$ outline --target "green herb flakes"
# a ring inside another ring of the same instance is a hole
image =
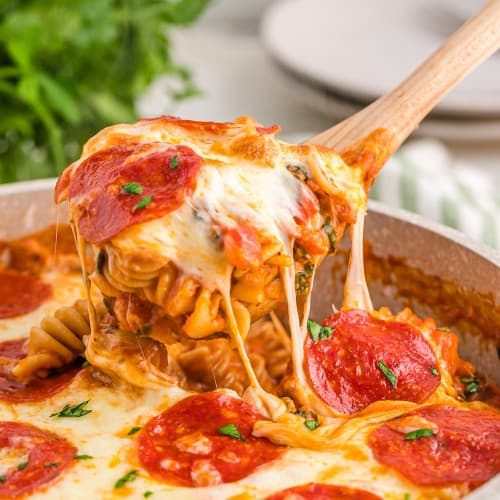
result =
[[[59,463],[55,462],[47,461],[43,464],[45,468],[52,467],[53,467],[57,468],[59,465]]]
[[[377,360],[377,366],[385,376],[394,389],[395,388],[397,387],[397,377],[388,367],[383,361],[379,360]]]
[[[438,371],[435,366],[431,365],[430,367],[430,371],[434,376],[438,377],[440,376]]]
[[[148,498],[153,495],[153,492],[151,491],[148,491],[144,492],[143,496],[144,498]]]
[[[318,428],[320,424],[315,420],[306,420],[305,419],[304,424],[310,431],[312,431]]]
[[[17,469],[20,471],[21,470],[23,470],[28,466],[28,462],[22,462],[17,465]]]
[[[127,434],[128,435],[130,436],[135,434],[136,433],[141,430],[141,427],[139,426],[135,426],[131,428]]]
[[[223,426],[218,429],[219,434],[243,441],[246,439],[242,436],[237,427],[235,423],[230,423],[224,426]]]
[[[420,439],[426,437],[436,436],[436,433],[431,429],[425,428],[421,428],[423,429],[418,429],[407,433],[404,438],[406,441]]]
[[[321,325],[313,320],[307,319],[307,327],[311,337],[313,343],[317,343],[319,339],[320,340],[327,340],[331,335],[334,330],[330,327]]]
[[[178,160],[178,156],[176,155],[174,155],[171,160],[170,164],[170,168],[172,169],[176,169],[179,165]]]
[[[118,489],[123,488],[126,484],[128,482],[134,481],[137,477],[137,470],[132,470],[120,478],[116,481],[114,487]]]
[[[93,456],[85,454],[80,454],[82,455],[77,455],[73,456],[73,459],[76,460],[89,460],[94,458]]]
[[[139,184],[135,182],[131,182],[124,185],[122,185],[122,189],[125,193],[130,194],[141,195],[143,192],[143,187]]]
[[[133,210],[134,212],[142,209],[149,205],[152,201],[154,196],[150,195],[141,199],[134,208]]]
[[[85,408],[89,401],[90,400],[86,400],[76,405],[70,406],[72,405],[66,405],[61,411],[57,412],[51,414],[50,417],[81,417],[87,415],[93,411]]]
[[[451,330],[449,328],[445,327],[438,327],[437,330],[441,332],[448,333],[450,333]]]

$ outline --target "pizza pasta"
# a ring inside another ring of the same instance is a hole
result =
[[[71,229],[63,224],[18,240],[0,242],[0,332],[0,498],[149,498],[266,500],[293,499],[453,499],[462,497],[500,472],[500,412],[494,404],[498,389],[491,383],[483,384],[473,365],[459,358],[457,336],[431,319],[418,319],[409,308],[394,314],[386,308],[374,310],[364,278],[362,237],[367,188],[378,170],[375,134],[364,146],[343,155],[315,146],[292,146],[275,139],[276,127],[264,128],[247,118],[231,123],[196,122],[165,117],[106,128],[87,143],[80,158],[63,173],[56,188],[56,201],[70,203]],[[343,307],[319,323],[309,316],[311,289],[322,258],[333,253],[347,225],[351,225],[352,246]]]

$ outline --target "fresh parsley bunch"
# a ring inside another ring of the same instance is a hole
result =
[[[131,121],[137,118],[134,107],[135,100],[159,74],[169,73],[181,83],[181,91],[175,94],[174,98],[182,98],[197,93],[188,71],[172,60],[167,29],[173,25],[186,25],[194,21],[211,0],[0,0],[0,182],[6,182],[57,175],[68,162],[77,156],[84,141],[104,126],[118,122]]]

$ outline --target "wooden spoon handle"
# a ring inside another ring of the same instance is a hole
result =
[[[401,144],[418,126],[421,121],[442,98],[450,90],[474,68],[500,48],[500,0],[490,0],[475,16],[470,19],[457,31],[435,52],[418,67],[410,76],[391,92],[383,96],[364,109],[338,124],[305,142],[331,147],[341,152],[351,147],[377,129],[386,129],[385,142],[388,156],[398,149]]]

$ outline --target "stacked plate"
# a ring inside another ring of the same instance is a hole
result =
[[[288,86],[295,91],[297,97],[337,121],[350,115],[393,88],[460,26],[473,8],[479,9],[484,0],[453,1],[439,0],[380,0],[376,1],[356,0],[282,0],[272,4],[263,17],[262,34],[265,46],[276,64],[282,71]],[[443,139],[466,141],[488,140],[497,142],[500,138],[500,54],[496,54],[462,82],[439,104],[420,128],[419,133]]]

